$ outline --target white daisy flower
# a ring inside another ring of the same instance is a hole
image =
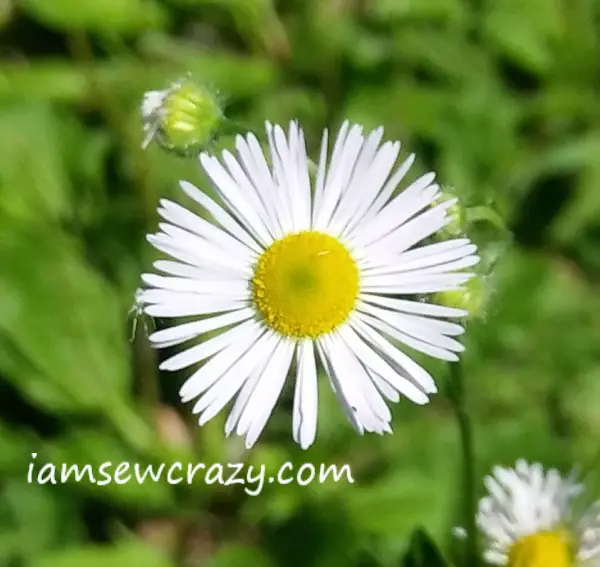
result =
[[[417,404],[426,404],[437,388],[431,375],[398,347],[398,343],[442,360],[455,361],[463,348],[455,338],[464,328],[449,320],[467,315],[464,310],[426,303],[416,296],[460,288],[473,274],[462,271],[478,263],[475,246],[465,237],[436,243],[429,240],[451,220],[447,212],[453,201],[432,205],[441,193],[433,172],[425,174],[397,195],[393,194],[415,160],[412,154],[392,173],[400,148],[400,142],[382,142],[382,127],[365,136],[359,126],[343,123],[328,161],[328,136],[325,130],[314,186],[310,178],[303,131],[292,121],[287,137],[281,127],[266,125],[271,160],[269,165],[254,134],[236,137],[237,158],[226,150],[220,160],[203,153],[199,160],[213,182],[219,203],[186,181],[180,187],[212,217],[213,224],[168,200],[161,200],[162,232],[148,237],[152,245],[174,259],[155,262],[156,269],[168,275],[147,274],[142,277],[149,288],[142,294],[146,313],[154,317],[203,317],[195,321],[158,331],[149,338],[157,348],[176,345],[218,329],[222,332],[163,361],[161,369],[175,371],[203,362],[179,391],[184,401],[197,400],[193,410],[202,426],[235,398],[225,430],[245,436],[247,448],[255,443],[273,410],[292,365],[296,376],[293,416],[293,439],[305,449],[314,442],[317,426],[317,365],[320,361],[347,416],[358,432],[390,432],[391,413],[384,399],[396,402],[403,396]]]
[[[480,500],[477,524],[485,538],[487,544],[484,556],[487,562],[497,565],[508,565],[512,567],[596,567],[600,565],[600,502],[595,503],[585,514],[577,514],[574,507],[574,498],[583,491],[583,486],[575,482],[574,475],[563,479],[557,470],[551,469],[545,472],[539,463],[531,464],[519,459],[514,469],[495,467],[492,475],[485,478],[485,483],[489,495]]]

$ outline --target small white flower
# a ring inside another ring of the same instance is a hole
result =
[[[557,470],[551,469],[545,472],[539,463],[531,464],[519,459],[513,469],[495,467],[491,476],[486,477],[485,484],[489,495],[480,500],[477,524],[486,541],[485,560],[492,564],[514,567],[596,567],[600,565],[600,501],[591,506],[585,514],[577,514],[574,507],[574,500],[583,490],[583,485],[576,483],[573,475],[563,479]]]
[[[176,345],[217,330],[222,332],[162,362],[161,369],[176,371],[204,361],[179,391],[184,401],[197,400],[193,410],[202,426],[236,398],[224,429],[245,436],[248,448],[256,442],[273,410],[294,360],[296,376],[292,436],[305,449],[314,442],[317,426],[317,364],[319,360],[347,416],[358,432],[390,433],[391,414],[385,399],[396,402],[403,396],[417,404],[426,404],[437,389],[432,376],[399,348],[398,343],[442,360],[456,361],[463,347],[454,337],[464,332],[459,324],[445,320],[465,316],[467,311],[423,302],[420,295],[459,288],[473,275],[463,270],[477,264],[476,248],[466,237],[434,243],[431,238],[452,219],[446,214],[453,201],[429,207],[441,194],[433,173],[425,174],[396,195],[396,189],[415,160],[412,154],[393,171],[400,149],[400,142],[382,142],[382,127],[364,136],[360,126],[343,123],[328,161],[327,130],[323,136],[315,183],[311,183],[303,131],[292,121],[288,133],[267,123],[270,158],[269,164],[254,134],[236,137],[237,157],[225,150],[221,160],[202,153],[199,161],[214,184],[218,202],[186,181],[181,183],[182,190],[202,207],[212,223],[170,201],[162,200],[159,212],[165,221],[157,234],[148,237],[151,244],[174,259],[155,262],[155,268],[169,276],[147,274],[142,277],[149,287],[142,296],[147,314],[156,317],[203,317],[153,334],[150,338],[156,348]]]

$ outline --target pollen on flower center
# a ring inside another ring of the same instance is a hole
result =
[[[272,244],[260,257],[256,265],[252,281],[252,287],[254,304],[266,323],[274,330],[286,336],[314,338],[331,331],[344,322],[354,307],[359,289],[359,273],[356,263],[346,248],[337,239],[318,231],[305,231],[288,235]]]
[[[568,535],[559,531],[545,531],[526,536],[518,540],[511,548],[509,552],[508,567],[572,567],[573,563],[573,555]]]

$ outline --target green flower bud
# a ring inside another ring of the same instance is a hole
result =
[[[223,120],[223,113],[217,97],[204,87],[193,81],[189,76],[178,81],[163,91],[150,91],[145,94],[141,107],[141,112],[144,125],[145,138],[142,147],[146,148],[154,138],[165,149],[184,155],[188,155],[199,152],[213,140]]]
[[[469,314],[469,318],[476,317],[480,317],[485,315],[484,308],[489,296],[489,286],[486,278],[481,276],[475,275],[460,289],[456,290],[446,291],[435,294],[434,302],[449,307],[466,310]]]
[[[454,192],[450,187],[442,190],[440,197],[431,205],[435,206],[444,202],[453,200],[455,201],[447,210],[447,215],[451,218],[450,222],[441,229],[440,234],[445,238],[455,238],[465,234],[466,230],[466,213],[464,208]]]

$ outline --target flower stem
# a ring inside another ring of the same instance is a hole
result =
[[[465,528],[467,535],[465,554],[465,566],[474,567],[479,566],[479,555],[477,542],[476,517],[475,478],[475,469],[472,428],[471,421],[465,405],[465,398],[463,368],[460,362],[450,365],[450,378],[448,382],[448,390],[447,394],[451,402],[457,422],[461,448],[462,472],[461,476],[462,508],[462,524]]]

